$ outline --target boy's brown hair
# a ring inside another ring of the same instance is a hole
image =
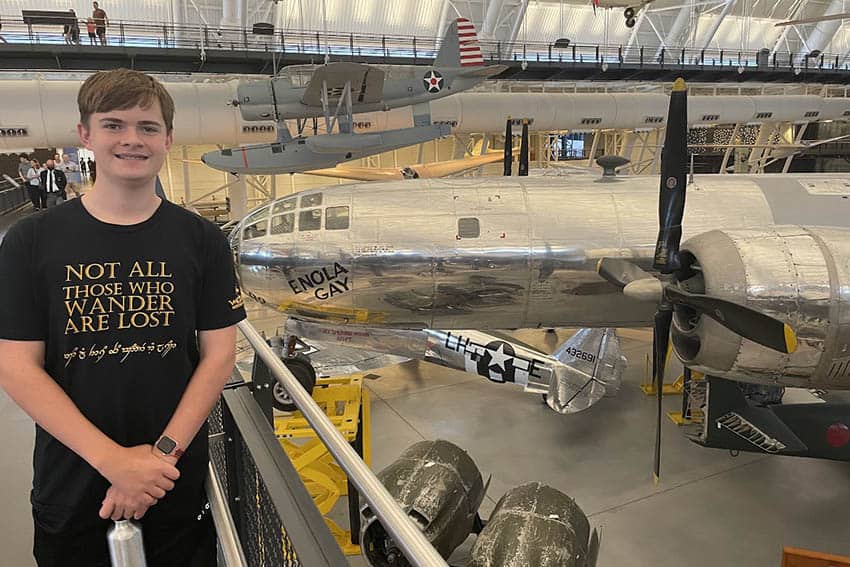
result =
[[[88,128],[88,121],[92,114],[133,108],[138,105],[143,108],[151,108],[155,99],[159,102],[167,132],[173,131],[174,104],[173,99],[161,83],[154,78],[141,72],[127,69],[117,69],[97,72],[89,77],[80,88],[77,99],[80,115],[80,121]]]

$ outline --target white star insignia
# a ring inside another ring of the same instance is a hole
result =
[[[512,357],[504,353],[504,344],[500,344],[498,349],[494,351],[490,349],[487,351],[491,353],[490,367],[494,366],[498,366],[504,371],[506,370],[505,363],[508,360],[512,358]]]

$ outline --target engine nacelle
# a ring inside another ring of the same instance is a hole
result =
[[[740,337],[707,316],[698,316],[690,309],[677,306],[672,327],[672,343],[677,355],[692,369],[716,376],[755,383],[828,389],[850,389],[850,231],[836,228],[783,226],[764,229],[706,232],[685,242],[682,247],[683,275],[681,285],[686,290],[725,298],[760,310],[787,322],[797,334],[798,348],[793,354],[782,354]]]
[[[438,552],[446,559],[466,539],[473,529],[473,523],[485,492],[480,472],[471,457],[462,449],[447,441],[420,441],[404,451],[400,457],[377,475],[388,491],[419,527]],[[361,541],[362,554],[369,564],[378,567],[402,567],[410,565],[367,504],[362,510]]]
[[[275,109],[275,97],[273,92],[274,82],[267,80],[251,80],[249,81],[240,81],[237,88],[237,99],[243,120],[247,121],[274,120],[276,116]]]
[[[471,559],[466,567],[497,567],[520,566],[549,567],[595,567],[599,549],[599,538],[595,528],[592,533],[587,517],[572,498],[553,488],[538,482],[532,482],[509,490],[498,502],[486,526],[481,532],[471,551]]]

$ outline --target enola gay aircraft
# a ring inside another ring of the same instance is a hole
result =
[[[426,179],[326,188],[281,198],[250,213],[230,235],[244,291],[257,300],[308,325],[350,329],[349,344],[372,337],[375,329],[445,334],[425,344],[430,353],[437,343],[462,354],[471,368],[505,377],[531,367],[497,341],[470,341],[472,348],[456,348],[452,338],[468,329],[655,327],[655,375],[663,375],[668,339],[685,366],[709,376],[705,428],[695,440],[706,445],[772,453],[850,460],[850,408],[839,404],[756,407],[742,396],[722,394],[728,381],[829,390],[850,390],[850,179],[841,175],[755,175],[699,176],[688,185],[686,177],[686,89],[680,81],[673,91],[662,165],[662,181],[651,177]],[[584,382],[568,379],[570,398]]]

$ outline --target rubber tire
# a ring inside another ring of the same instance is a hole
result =
[[[635,9],[632,7],[627,7],[624,11],[624,16],[626,20],[634,19],[635,13]]]
[[[626,20],[625,24],[627,28],[632,28],[635,26],[636,22],[637,21],[633,18],[631,18]]]
[[[299,354],[294,357],[286,357],[281,359],[289,370],[296,378],[304,390],[311,396],[316,383],[316,373],[306,356]],[[296,411],[298,408],[285,393],[285,389],[277,382],[273,388],[273,402],[274,408],[280,411],[289,412]]]

